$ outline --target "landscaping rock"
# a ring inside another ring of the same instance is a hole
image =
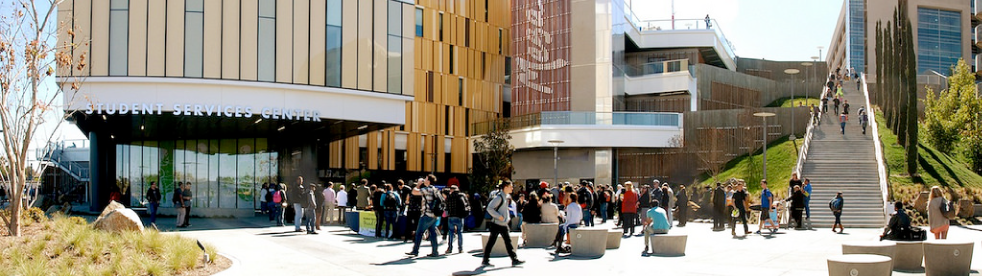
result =
[[[973,204],[974,203],[970,200],[966,199],[962,199],[958,201],[958,216],[962,218],[972,218],[975,212]]]
[[[94,228],[112,232],[135,231],[143,232],[144,228],[142,222],[138,215],[133,210],[125,208],[114,210],[94,222]]]
[[[927,204],[929,197],[929,192],[925,191],[922,191],[917,197],[914,202],[914,209],[923,214],[927,213]]]
[[[110,202],[100,215],[96,220],[97,221],[102,220],[107,215],[113,211],[117,210],[118,209],[125,209],[125,206],[115,201],[110,201]]]

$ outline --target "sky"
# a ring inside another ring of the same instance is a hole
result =
[[[773,60],[811,60],[820,53],[818,47],[823,47],[821,55],[823,59],[831,40],[831,36],[843,4],[841,0],[674,0],[675,19],[703,19],[708,15],[717,21],[716,25],[732,43],[738,56],[743,57]],[[630,2],[637,17],[643,20],[671,19],[673,0],[624,0]],[[84,139],[85,137],[75,125],[63,124],[58,128],[56,136],[65,139]],[[685,28],[686,21],[677,21],[676,28]],[[47,124],[41,132],[48,133],[54,128]]]
[[[704,19],[707,14],[718,22],[717,26],[733,44],[737,55],[741,57],[791,61],[804,60],[811,60],[813,56],[819,56],[819,46],[823,47],[822,60],[831,40],[833,31],[843,4],[841,0],[674,0],[675,19]],[[630,1],[636,15],[642,20],[671,19],[672,0],[623,0]],[[677,23],[675,28],[686,28],[681,24]]]

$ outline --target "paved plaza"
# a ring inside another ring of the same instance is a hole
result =
[[[689,234],[685,257],[642,257],[643,237],[630,237],[623,240],[619,249],[607,250],[603,257],[594,259],[581,259],[570,257],[555,257],[552,250],[540,248],[521,248],[516,252],[527,264],[512,268],[507,257],[491,258],[492,267],[481,268],[481,248],[479,232],[464,233],[464,253],[455,253],[435,258],[422,257],[430,252],[429,243],[424,241],[419,257],[407,257],[404,253],[412,250],[412,242],[382,240],[358,235],[343,226],[326,226],[318,236],[292,232],[294,226],[274,227],[264,218],[257,217],[248,219],[192,219],[193,227],[180,230],[179,234],[216,245],[220,252],[232,258],[235,264],[222,275],[310,275],[319,274],[342,275],[540,275],[544,273],[566,273],[583,272],[587,275],[621,275],[651,272],[662,275],[828,275],[826,257],[841,253],[841,243],[849,241],[869,241],[878,239],[879,229],[846,229],[845,234],[835,234],[828,227],[811,230],[784,230],[772,235],[755,235],[732,237],[728,231],[712,232],[710,223],[690,223],[684,228],[675,227],[671,232]],[[982,231],[970,228],[952,227],[948,237],[953,240],[970,240],[975,242],[972,266],[974,276],[982,270],[982,252],[979,247]],[[894,272],[894,275],[923,275],[924,273]],[[441,254],[447,248],[445,242],[441,242],[439,250]],[[607,228],[614,227],[612,222],[596,226]],[[173,219],[165,218],[158,221],[165,225]],[[163,225],[161,231],[176,231]]]

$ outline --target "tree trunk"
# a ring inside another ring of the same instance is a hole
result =
[[[9,192],[11,200],[9,205],[11,210],[10,217],[10,223],[8,226],[8,230],[11,236],[21,236],[21,215],[23,207],[22,203],[23,201],[23,190],[25,179],[23,172],[23,169],[17,168],[16,170],[21,171],[21,173],[14,173],[14,177],[12,179],[11,191]]]

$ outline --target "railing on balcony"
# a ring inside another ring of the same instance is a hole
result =
[[[88,140],[79,139],[77,140],[69,140],[50,142],[43,148],[37,150],[37,159],[40,161],[47,162],[64,170],[77,179],[81,181],[88,181],[90,172],[90,170],[87,162],[83,162],[66,160],[63,156],[63,154],[66,149],[78,148],[88,148]]]
[[[546,125],[575,125],[638,126],[654,126],[681,127],[682,113],[644,112],[584,112],[562,111],[547,111],[538,113],[477,123],[473,124],[471,136],[485,134],[496,128],[503,127],[510,130]]]
[[[680,72],[690,70],[688,60],[686,59],[677,59],[675,60],[671,60],[651,62],[637,65],[628,65],[625,70],[627,75],[633,77],[647,75],[668,73],[675,72]]]

